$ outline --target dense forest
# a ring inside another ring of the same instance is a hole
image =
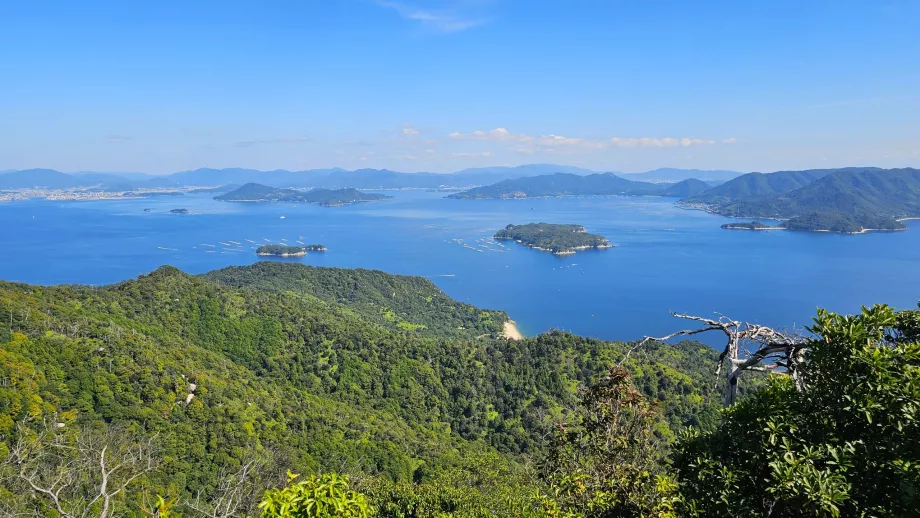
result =
[[[501,240],[513,240],[535,249],[550,251],[558,255],[573,254],[577,249],[596,248],[611,248],[609,241],[603,236],[587,233],[582,225],[563,224],[529,223],[521,225],[509,224],[494,235],[494,239]]]
[[[684,516],[759,515],[768,505],[776,516],[793,516],[804,507],[817,515],[853,515],[868,508],[873,516],[897,516],[916,503],[918,484],[917,424],[920,320],[914,312],[893,313],[883,306],[852,320],[821,313],[813,330],[819,337],[804,376],[806,391],[752,372],[743,379],[741,402],[720,415],[721,401],[713,376],[719,353],[697,342],[610,343],[555,331],[518,341],[499,338],[506,315],[453,301],[427,280],[372,271],[314,268],[292,263],[265,262],[192,276],[170,267],[109,287],[0,285],[0,514],[39,516],[391,516]],[[782,450],[771,449],[767,429],[795,439]],[[853,396],[846,410],[823,392],[829,387]],[[887,488],[872,488],[872,476]],[[746,439],[731,427],[749,431]]]
[[[254,183],[248,183],[232,191],[214,197],[215,200],[241,202],[288,202],[311,203],[326,206],[335,206],[359,202],[374,201],[390,198],[390,196],[376,193],[366,193],[353,188],[345,188],[332,190],[319,188],[308,191],[301,191],[293,189],[281,189]]]

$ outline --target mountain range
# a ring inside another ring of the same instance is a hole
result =
[[[591,170],[570,166],[550,164],[531,164],[513,167],[501,166],[465,169],[452,173],[406,173],[381,169],[359,169],[353,171],[337,168],[295,171],[281,170],[264,171],[239,168],[215,169],[205,168],[162,175],[150,175],[139,173],[98,173],[94,172],[64,173],[49,169],[32,169],[0,173],[0,189],[19,189],[37,187],[61,189],[94,187],[107,190],[127,190],[143,188],[171,188],[175,187],[241,185],[247,183],[258,183],[275,187],[314,187],[337,188],[348,187],[361,189],[390,188],[437,188],[441,187],[460,188],[490,184],[507,179],[562,173],[581,175],[595,174]],[[719,173],[717,179],[741,173],[670,169],[660,169],[646,173],[629,174],[615,173],[624,177],[644,181],[675,182],[693,177],[706,180],[707,173]]]
[[[873,167],[852,167],[835,169],[749,173],[717,185],[712,185],[698,179],[689,179],[670,184],[631,181],[611,173],[584,175],[556,174],[504,180],[491,185],[473,188],[450,195],[453,199],[504,199],[585,195],[669,196],[680,198],[681,206],[700,209],[716,214],[735,217],[789,220],[785,228],[797,230],[823,230],[856,234],[868,230],[900,230],[907,228],[896,219],[920,216],[920,170],[908,168],[887,170]]]

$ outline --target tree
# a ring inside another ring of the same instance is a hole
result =
[[[920,510],[920,344],[915,340],[920,330],[916,313],[896,313],[881,304],[852,317],[819,310],[799,366],[799,383],[787,377],[774,376],[764,390],[747,397],[725,411],[722,424],[712,433],[688,433],[678,444],[673,458],[681,489],[681,509],[690,516],[909,516]]]
[[[580,405],[574,418],[568,423],[559,426],[547,457],[543,471],[552,493],[549,498],[544,498],[544,508],[549,516],[584,517],[618,517],[663,516],[667,511],[667,496],[673,488],[664,474],[664,444],[654,435],[654,425],[660,417],[654,405],[647,402],[633,387],[629,372],[614,366],[605,377],[583,391]]]
[[[784,333],[765,326],[732,320],[723,316],[717,319],[713,319],[671,312],[674,317],[703,323],[703,327],[692,329],[681,330],[664,337],[646,337],[636,347],[641,346],[650,341],[664,342],[678,336],[690,336],[711,331],[718,331],[726,335],[726,344],[718,359],[715,376],[722,376],[724,368],[725,384],[723,392],[723,407],[729,407],[737,401],[739,377],[745,371],[780,371],[791,376],[800,384],[799,369],[809,342],[803,337],[793,334]]]
[[[282,489],[271,489],[266,492],[263,501],[259,504],[264,518],[366,518],[371,516],[372,509],[367,503],[364,495],[355,491],[349,490],[349,476],[331,473],[311,476],[295,482],[299,475],[288,472],[289,485]]]
[[[12,447],[6,461],[7,470],[18,483],[19,494],[28,498],[21,505],[37,515],[46,515],[52,512],[62,518],[111,517],[123,504],[125,490],[156,466],[155,436],[136,440],[133,434],[121,428],[107,427],[100,430],[86,428],[73,433],[66,429],[67,425],[52,418],[36,434],[23,425],[19,427],[19,439]]]

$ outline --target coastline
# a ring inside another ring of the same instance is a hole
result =
[[[502,336],[507,339],[512,340],[522,340],[525,338],[516,325],[516,322],[512,320],[504,321],[503,327]]]

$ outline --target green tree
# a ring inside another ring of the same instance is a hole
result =
[[[654,433],[657,421],[661,418],[655,405],[646,401],[635,389],[628,371],[613,366],[607,375],[583,391],[580,405],[575,416],[569,423],[559,426],[544,467],[545,477],[550,486],[551,495],[543,498],[543,506],[549,516],[574,517],[620,517],[663,516],[668,514],[668,499],[674,487],[664,473],[664,444]]]
[[[332,473],[310,476],[299,481],[294,481],[300,476],[288,472],[289,485],[281,489],[271,489],[266,491],[264,499],[259,505],[263,518],[365,518],[372,515],[372,509],[368,504],[364,495],[349,489],[349,479],[347,475],[340,475]]]
[[[681,507],[686,514],[697,516],[914,516],[920,507],[920,356],[916,313],[894,313],[889,307],[878,305],[855,316],[843,316],[820,310],[810,331],[815,335],[808,345],[798,387],[786,376],[775,376],[763,391],[753,394],[725,411],[722,424],[710,433],[689,432],[678,445],[674,457],[681,490]]]

